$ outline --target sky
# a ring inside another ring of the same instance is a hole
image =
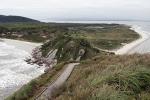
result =
[[[150,0],[0,0],[0,15],[16,15],[28,17],[40,20],[45,20],[49,21],[54,20],[128,20],[126,19],[133,20],[150,20]]]

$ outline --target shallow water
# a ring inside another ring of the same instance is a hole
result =
[[[34,78],[44,73],[44,68],[38,68],[38,66],[36,65],[30,65],[28,64],[23,60],[27,57],[31,55],[27,52],[14,46],[6,44],[7,43],[1,42],[0,43],[0,100],[2,100],[6,97],[11,94],[18,89],[23,85],[25,84]]]

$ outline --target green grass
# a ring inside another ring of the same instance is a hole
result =
[[[106,56],[96,57],[91,60],[84,61],[77,67],[76,68],[71,76],[67,82],[64,86],[65,87],[64,91],[60,95],[56,97],[56,100],[134,100],[138,99],[143,100],[149,100],[150,96],[150,67],[150,55],[136,55],[124,56],[126,55],[120,56],[113,55],[111,56]]]

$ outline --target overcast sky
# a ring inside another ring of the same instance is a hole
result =
[[[7,15],[19,15],[23,16],[37,19],[42,20],[53,20],[58,19],[56,20],[71,19],[135,19],[146,20],[150,20],[150,0],[0,0],[0,14]]]

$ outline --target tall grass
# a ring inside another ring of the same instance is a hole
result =
[[[56,100],[149,100],[150,96],[150,63],[149,65],[150,59],[150,55],[140,55],[136,54],[134,55],[128,55],[118,56],[114,55],[110,56],[106,56],[96,57],[91,60],[83,61],[81,65],[75,69],[73,73],[67,82],[65,86],[66,88],[63,93],[56,97]]]
[[[115,85],[117,90],[122,91],[127,93],[131,92],[130,93],[138,94],[141,93],[142,90],[146,90],[149,85],[150,87],[150,70],[144,69],[146,70],[142,70],[142,69],[138,71],[131,71],[131,72],[126,70],[120,73],[117,73],[111,76],[107,79],[107,83],[110,85]]]

